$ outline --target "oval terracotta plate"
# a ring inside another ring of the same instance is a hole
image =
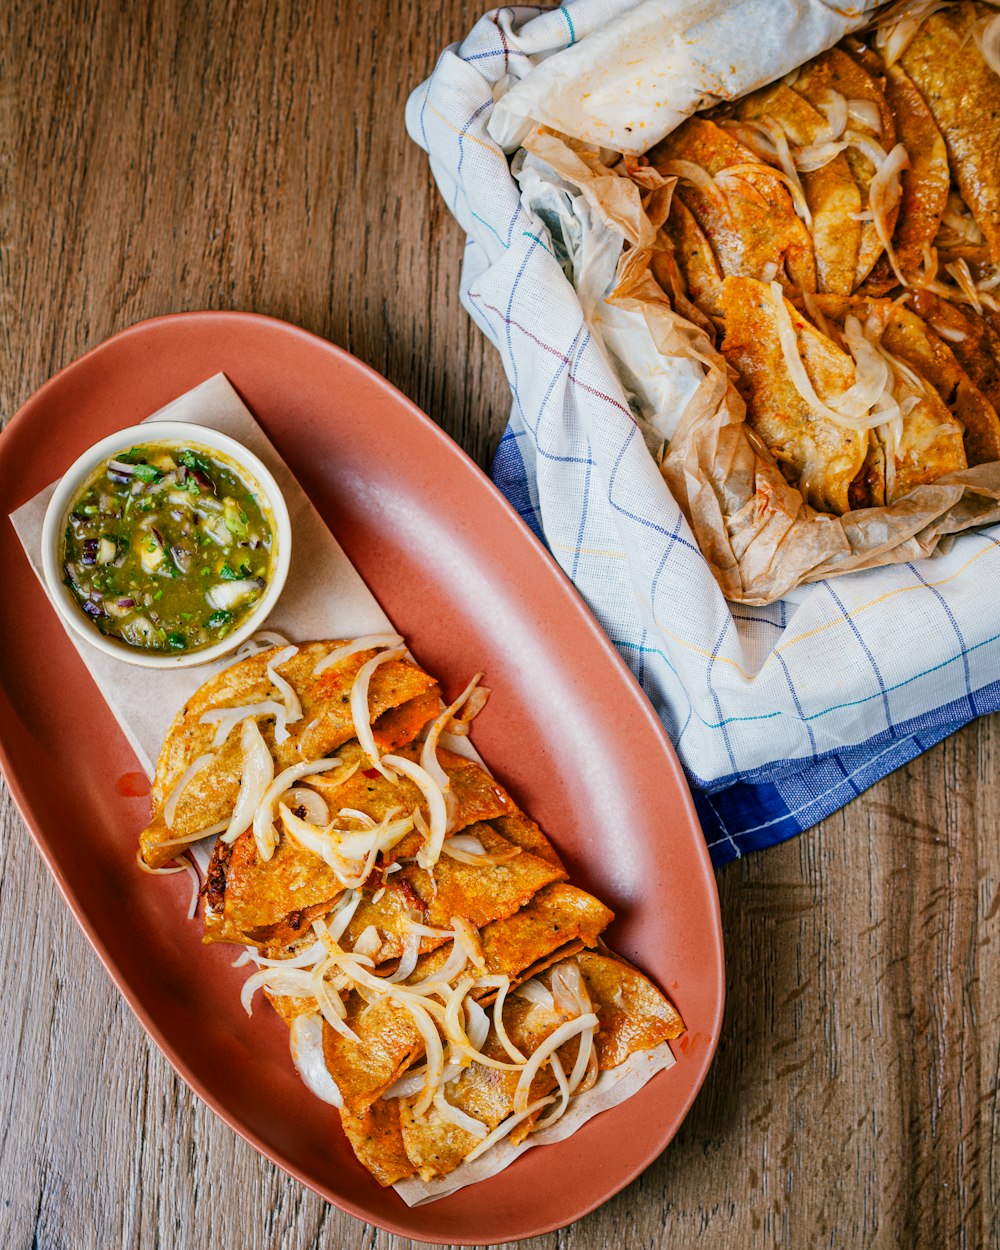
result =
[[[338,348],[286,323],[248,314],[194,313],[147,321],[114,337],[56,375],[27,402],[0,438],[0,561],[5,583],[0,602],[0,760],[16,802],[74,915],[143,1025],[181,1076],[228,1124],[274,1162],[339,1207],[393,1232],[433,1242],[498,1243],[550,1231],[581,1217],[622,1188],[659,1154],[677,1131],[705,1075],[717,1041],[723,1005],[723,960],[717,891],[703,839],[676,756],[648,701],[568,581],[491,483],[453,441],[380,376]],[[219,370],[229,376],[421,663],[452,688],[483,668],[495,695],[476,725],[475,744],[497,775],[557,843],[575,881],[607,901],[618,914],[607,941],[666,988],[688,1023],[673,1069],[659,1074],[629,1102],[597,1117],[566,1142],[531,1150],[496,1178],[411,1210],[391,1191],[382,1190],[355,1161],[332,1110],[307,1093],[291,1066],[284,1024],[263,1008],[248,1021],[238,1001],[245,970],[231,969],[232,951],[201,946],[198,925],[186,922],[187,884],[145,876],[135,868],[136,831],[145,823],[148,801],[127,794],[137,762],[30,570],[7,517],[100,437],[143,418]]]

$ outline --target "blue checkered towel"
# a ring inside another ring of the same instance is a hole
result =
[[[462,298],[469,312],[500,352],[513,395],[512,416],[494,462],[494,479],[576,585],[654,703],[687,771],[715,863],[784,840],[815,823],[970,720],[1000,707],[1000,526],[959,536],[947,552],[925,561],[856,573],[799,589],[790,598],[760,609],[725,602],[634,421],[623,388],[593,336],[576,293],[554,257],[544,224],[525,210],[506,158],[486,130],[496,97],[531,66],[533,57],[568,47],[635,0],[578,0],[557,10],[504,9],[485,15],[462,44],[444,51],[431,78],[414,92],[406,108],[409,134],[427,151],[438,186],[468,236],[461,279]],[[772,5],[799,5],[823,0],[767,0]]]

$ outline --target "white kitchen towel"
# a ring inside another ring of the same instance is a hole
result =
[[[430,79],[413,92],[405,114],[409,133],[426,151],[442,194],[468,236],[460,282],[464,306],[500,352],[513,395],[511,419],[494,463],[495,479],[579,589],[655,705],[684,763],[717,862],[803,830],[968,720],[1000,705],[1000,526],[959,536],[948,551],[924,561],[857,573],[802,588],[788,599],[757,609],[725,602],[646,446],[624,392],[557,258],[544,221],[524,209],[507,157],[491,135],[490,121],[498,100],[514,87],[525,98],[536,64],[557,84],[557,60],[581,43],[650,7],[617,0],[578,0],[555,9],[504,8],[485,15],[462,43],[443,52]],[[698,64],[709,74],[712,62],[741,65],[740,91],[788,70],[765,59],[780,28],[797,64],[839,37],[859,17],[822,0],[739,0],[701,5],[692,0],[657,1],[665,22],[697,24]],[[704,102],[687,75],[669,106],[679,114]],[[497,130],[510,137],[509,117]]]

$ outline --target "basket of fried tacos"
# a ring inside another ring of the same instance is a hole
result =
[[[622,384],[656,461],[727,598],[751,604],[771,603],[800,585],[844,573],[922,558],[946,548],[955,534],[1000,519],[1000,73],[1000,16],[986,4],[919,4],[882,12],[777,80],[730,99],[719,94],[647,149],[624,153],[539,123],[521,130],[513,166],[526,205],[540,217]],[[575,247],[564,206],[576,198],[596,229],[622,237],[605,292],[588,303],[602,249]],[[654,387],[642,363],[650,354],[674,367],[668,387]]]

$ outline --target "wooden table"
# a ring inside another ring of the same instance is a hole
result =
[[[0,11],[1,414],[7,419],[45,378],[116,330],[157,313],[197,308],[252,309],[296,322],[346,347],[389,377],[486,466],[501,432],[510,399],[497,357],[465,316],[456,296],[462,240],[401,120],[405,95],[430,69],[438,50],[469,27],[485,0],[294,3],[290,0],[121,3],[9,0]],[[974,1247],[1000,1244],[997,1072],[1000,1055],[1000,970],[996,939],[1000,894],[1000,726],[995,718],[970,726],[796,841],[726,868],[719,877],[728,956],[728,1013],[715,1067],[677,1140],[636,1184],[576,1226],[529,1244],[539,1250],[596,1250],[600,1247]],[[258,1157],[190,1094],[142,1033],[64,908],[6,795],[0,844],[0,1248],[14,1250],[98,1247],[385,1248],[403,1244],[336,1211]]]

